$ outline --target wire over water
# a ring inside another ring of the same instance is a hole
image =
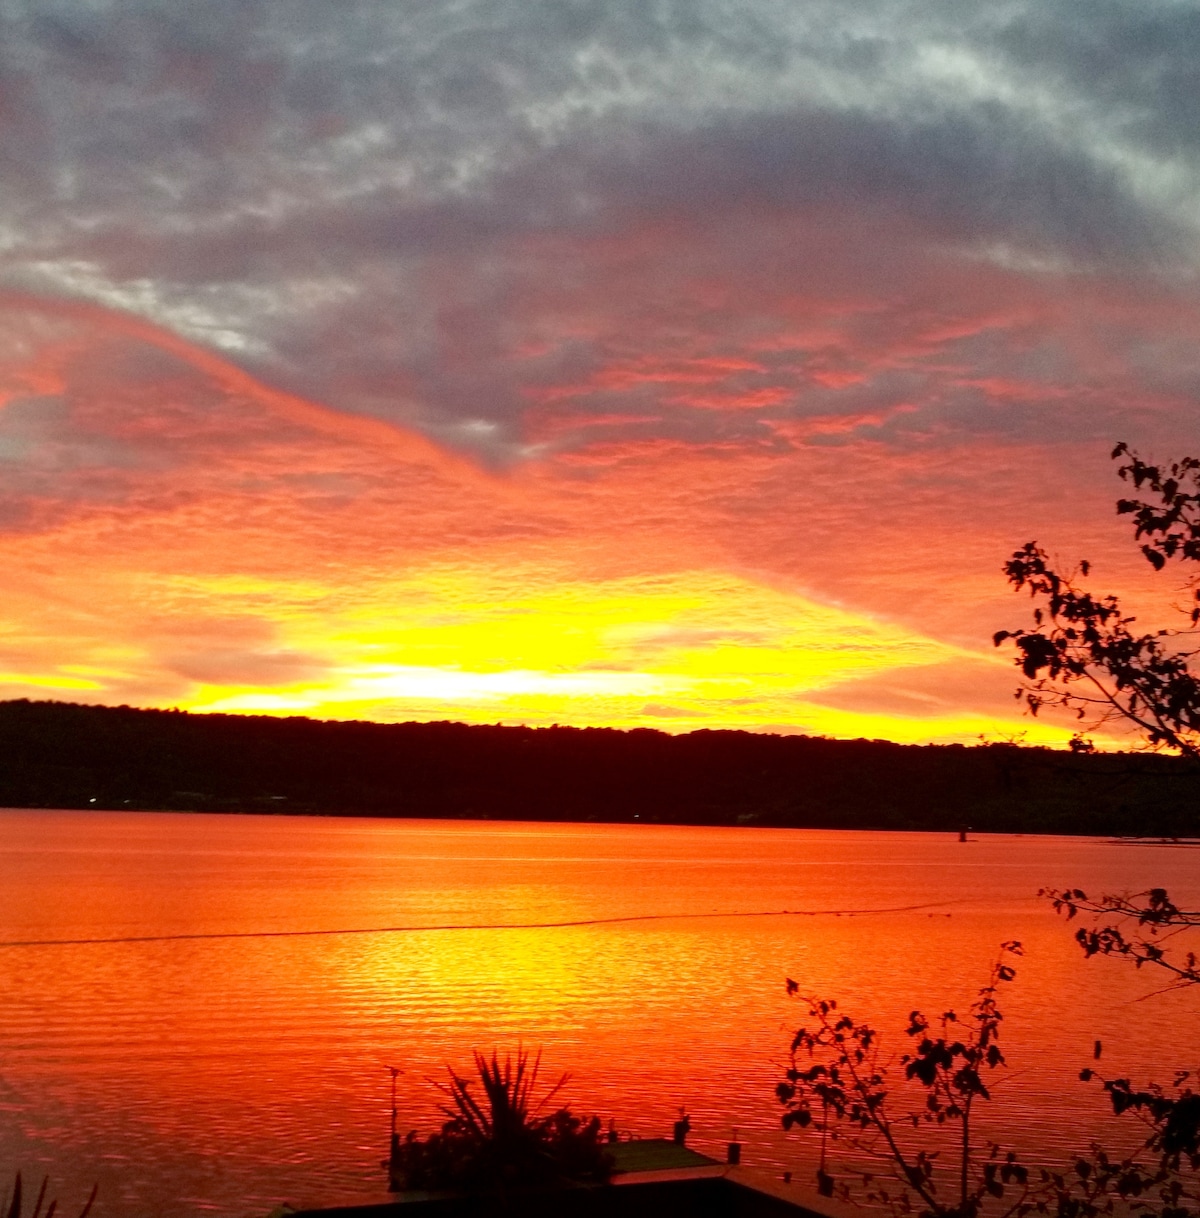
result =
[[[865,916],[919,911],[966,903],[966,898],[874,909],[820,910],[722,911],[686,913],[635,914],[607,917],[545,922],[467,923],[350,928],[178,933],[174,934],[61,939],[36,939],[0,941],[0,948],[54,947],[217,940],[369,935],[471,931],[557,929],[657,921],[738,918]]]

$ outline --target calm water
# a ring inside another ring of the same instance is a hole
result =
[[[1059,838],[984,837],[963,846],[947,835],[6,811],[0,814],[0,1162],[50,1172],[63,1202],[72,1205],[100,1180],[99,1215],[262,1214],[280,1201],[315,1203],[379,1194],[389,1124],[389,1063],[400,1067],[401,1125],[432,1130],[443,1063],[468,1066],[472,1047],[542,1047],[546,1076],[571,1071],[566,1100],[642,1136],[665,1136],[680,1105],[688,1107],[698,1148],[716,1150],[738,1127],[747,1164],[806,1172],[810,1149],[802,1134],[781,1134],[773,1088],[801,1010],[785,993],[785,976],[877,1024],[896,1042],[907,1011],[968,1005],[1002,939],[1021,938],[1028,951],[1007,997],[1005,1039],[1011,1071],[990,1113],[997,1131],[1032,1156],[1054,1157],[1084,1143],[1104,1122],[1095,1093],[1076,1081],[1096,1036],[1105,1042],[1105,1066],[1140,1074],[1160,1044],[1159,1066],[1196,1066],[1197,994],[1143,998],[1155,980],[1106,961],[1084,962],[1067,929],[1034,895],[1039,885],[1068,883],[1096,892],[1159,886],[1200,898],[1200,850]],[[371,930],[380,933],[293,935],[278,932]],[[495,924],[589,923],[499,930]]]

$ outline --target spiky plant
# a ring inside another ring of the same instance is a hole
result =
[[[0,1211],[7,1218],[22,1218],[23,1187],[21,1173],[16,1172],[11,1193]],[[45,1202],[49,1179],[48,1175],[43,1180],[32,1211],[28,1218],[53,1218],[57,1210],[57,1200],[51,1200],[43,1213],[42,1207]],[[94,1185],[91,1193],[78,1218],[85,1218],[91,1209],[97,1194],[98,1185]]]
[[[447,1118],[440,1132],[422,1140],[413,1132],[400,1144],[391,1165],[394,1188],[462,1188],[474,1190],[574,1182],[606,1182],[611,1172],[611,1160],[604,1150],[599,1117],[584,1121],[564,1107],[546,1111],[569,1079],[565,1074],[538,1099],[534,1100],[542,1055],[519,1048],[515,1059],[492,1052],[490,1059],[476,1050],[473,1055],[477,1078],[465,1078],[448,1066],[449,1082],[436,1084],[449,1101],[441,1107]],[[477,1081],[483,1094],[474,1092]]]
[[[463,1078],[449,1066],[450,1083],[437,1085],[450,1098],[451,1106],[441,1107],[455,1132],[473,1140],[499,1142],[522,1142],[536,1136],[541,1124],[537,1116],[567,1083],[569,1076],[565,1073],[531,1109],[531,1103],[540,1068],[541,1050],[531,1061],[528,1050],[519,1047],[515,1065],[511,1055],[506,1055],[502,1066],[494,1049],[490,1061],[477,1050],[473,1054],[477,1074],[483,1089],[486,1108],[471,1094],[474,1080]]]

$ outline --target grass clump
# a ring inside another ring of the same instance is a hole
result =
[[[15,1174],[13,1186],[0,1209],[0,1213],[6,1218],[22,1218],[23,1198],[23,1186],[20,1171]],[[27,1218],[53,1218],[57,1211],[57,1200],[51,1200],[43,1212],[43,1206],[46,1202],[46,1194],[50,1177],[45,1177],[40,1188],[31,1213]],[[96,1198],[98,1186],[94,1185],[91,1193],[78,1218],[86,1218]]]

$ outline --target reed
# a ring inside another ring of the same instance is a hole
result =
[[[22,1174],[17,1170],[11,1191],[0,1210],[5,1218],[22,1218],[23,1194]],[[57,1200],[50,1200],[43,1212],[49,1181],[48,1175],[43,1180],[32,1211],[27,1218],[53,1218],[57,1211]],[[86,1218],[91,1209],[97,1195],[98,1185],[93,1185],[91,1193],[78,1218]]]

